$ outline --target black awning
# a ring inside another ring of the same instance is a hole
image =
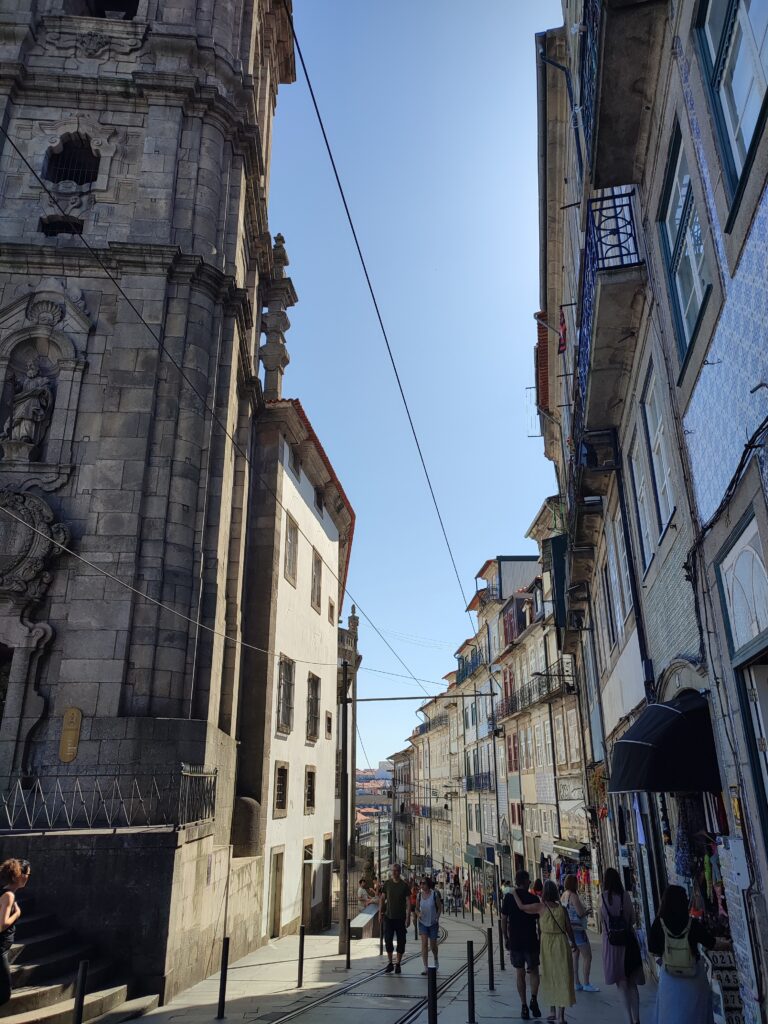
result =
[[[707,698],[695,691],[686,691],[669,702],[649,705],[642,713],[636,723],[616,742],[613,752],[609,793],[638,792],[719,792],[722,788],[717,762],[714,739]]]

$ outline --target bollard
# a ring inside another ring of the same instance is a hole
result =
[[[75,990],[74,1005],[74,1024],[82,1024],[83,1019],[84,1003],[87,978],[89,964],[89,960],[81,960],[79,964]]]
[[[223,1020],[225,1016],[225,1010],[229,945],[230,940],[228,936],[224,936],[222,943],[222,949],[220,973],[219,995],[218,999],[217,1020]]]
[[[416,917],[414,917],[414,937],[417,942],[418,942],[419,938],[418,929],[418,921]]]
[[[427,997],[428,1011],[427,1019],[429,1024],[437,1024],[438,1017],[437,1008],[437,968],[431,965],[428,969],[428,995]]]
[[[480,914],[481,924],[484,924],[484,906],[482,901],[481,900],[479,908],[480,910]]]
[[[304,953],[305,935],[305,926],[300,926],[299,939],[298,966],[298,975],[297,988],[302,988],[303,984]]]
[[[463,898],[462,897],[461,906],[462,914],[462,918],[465,918],[465,902]]]
[[[382,956],[384,952],[384,932],[383,921],[380,917],[379,922],[379,955]]]
[[[475,1015],[475,985],[473,940],[467,940],[467,987],[468,1009],[468,1024],[476,1024]]]
[[[345,969],[349,970],[351,967],[351,919],[347,919],[346,926],[346,958]]]
[[[488,927],[487,932],[488,969],[489,991],[494,991],[495,987],[494,982],[493,943],[493,929]]]
[[[499,918],[498,922],[499,950],[499,963],[501,972],[505,970],[504,940],[501,920]]]

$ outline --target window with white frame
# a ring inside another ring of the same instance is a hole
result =
[[[544,732],[545,756],[545,762],[547,766],[553,766],[553,752],[552,735],[549,722],[545,722],[543,726]]]
[[[555,735],[555,753],[558,766],[567,763],[565,739],[564,722],[562,714],[559,714],[554,717]]]
[[[580,758],[580,742],[578,718],[577,710],[572,708],[567,711],[567,723],[569,754],[569,759],[572,764],[578,762]]]
[[[653,552],[653,544],[651,532],[652,514],[652,500],[640,438],[636,435],[630,450],[630,468],[634,491],[638,530],[643,565],[646,569],[650,563]]]
[[[612,521],[608,519],[605,531],[607,555],[607,564],[615,627],[618,636],[623,636],[624,629],[625,611],[618,565],[618,557],[616,551],[614,525]]]
[[[699,23],[710,90],[720,115],[720,133],[729,158],[727,162],[731,184],[735,185],[742,173],[761,114],[768,87],[768,4],[763,0],[711,0],[703,3]]]
[[[543,767],[543,745],[542,728],[540,724],[537,724],[534,729],[536,762],[536,767]]]
[[[753,518],[720,564],[719,569],[725,606],[733,650],[738,651],[768,631],[768,579],[756,520]]]
[[[616,642],[617,636],[614,608],[612,598],[608,567],[607,562],[603,564],[600,574],[600,590],[605,617],[605,621],[607,629],[608,648],[612,649]]]
[[[702,225],[695,203],[687,158],[678,129],[671,145],[672,158],[670,162],[660,217],[662,239],[667,269],[676,312],[678,343],[681,358],[684,358],[695,332],[703,306],[711,286],[711,278],[705,255]]]
[[[668,523],[674,510],[674,496],[669,445],[668,426],[665,422],[659,375],[651,365],[646,382],[642,401],[646,438],[653,477],[659,528],[664,529]]]
[[[629,565],[624,535],[624,529],[620,511],[613,520],[613,529],[617,554],[625,614],[625,619],[633,607]]]
[[[311,599],[312,607],[319,612],[321,604],[322,580],[322,559],[319,553],[313,548],[312,557]]]

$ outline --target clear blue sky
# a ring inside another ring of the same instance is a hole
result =
[[[467,595],[474,591],[474,575],[488,556],[536,551],[524,534],[555,479],[538,438],[532,440],[525,388],[533,384],[534,312],[538,307],[536,87],[534,33],[562,22],[558,0],[485,0],[468,6],[464,0],[293,0],[296,28],[359,234]],[[470,629],[330,169],[301,70],[297,82],[279,93],[273,148],[269,226],[283,233],[300,302],[292,311],[284,395],[301,399],[356,510],[357,523],[348,588],[416,676],[438,680],[455,666],[453,653]],[[401,748],[417,719],[414,703],[360,704],[359,721],[364,748],[372,764]],[[361,634],[362,665],[403,674],[405,670],[363,619]],[[412,681],[361,671],[359,697],[419,694]]]

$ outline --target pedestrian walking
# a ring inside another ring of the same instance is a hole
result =
[[[608,868],[604,875],[601,908],[603,927],[602,953],[605,980],[607,984],[616,984],[622,996],[628,1024],[639,1024],[639,997],[638,986],[645,983],[641,952],[635,932],[635,915],[631,901],[622,884],[618,872],[613,868]]]
[[[590,976],[592,960],[592,952],[588,934],[586,929],[587,911],[578,894],[578,880],[576,875],[569,874],[564,877],[562,903],[567,912],[573,933],[576,946],[573,956],[575,991],[584,991],[590,993],[597,993],[599,989],[590,983]],[[583,974],[584,982],[580,983],[580,966]]]
[[[417,922],[417,912],[419,892],[420,888],[418,883],[414,880],[410,887],[408,909],[408,926]]]
[[[392,864],[391,877],[383,884],[380,899],[379,921],[384,928],[385,947],[387,952],[388,962],[385,973],[401,974],[401,963],[406,944],[407,930],[407,923],[409,915],[409,886],[401,876],[401,868],[399,864]],[[396,939],[396,960],[393,964],[393,949]]]
[[[21,915],[21,909],[15,894],[27,885],[30,875],[30,864],[27,860],[7,859],[0,866],[0,1006],[10,1001],[12,993],[12,983],[8,955],[15,938],[15,926]]]
[[[572,953],[576,947],[568,915],[560,902],[560,895],[556,883],[548,879],[543,885],[541,902],[525,904],[517,892],[512,895],[522,913],[538,916],[541,935],[541,977],[542,999],[551,1006],[548,1021],[564,1024],[566,1009],[576,1003],[575,997]]]
[[[424,967],[422,975],[426,976],[428,972],[428,954],[431,947],[436,970],[439,966],[438,959],[438,946],[437,942],[439,922],[443,907],[441,896],[431,879],[424,877],[422,881],[418,901],[418,906],[417,910],[419,923],[418,927],[421,943],[422,958]]]
[[[664,892],[657,917],[649,932],[649,950],[660,958],[661,967],[655,1013],[656,1024],[673,1021],[677,1024],[714,1024],[712,993],[705,966],[698,951],[698,945],[711,949],[715,944],[714,936],[702,923],[690,917],[688,896],[682,886],[670,885]]]
[[[517,990],[521,1000],[521,1016],[523,1020],[542,1017],[538,1002],[538,993],[540,982],[540,944],[536,924],[536,918],[523,912],[515,896],[525,905],[539,904],[539,900],[529,892],[530,878],[528,872],[521,870],[515,875],[515,889],[505,896],[502,908],[502,925],[510,955],[510,961],[516,972]],[[527,999],[526,984],[526,970],[530,980],[530,1004]]]

